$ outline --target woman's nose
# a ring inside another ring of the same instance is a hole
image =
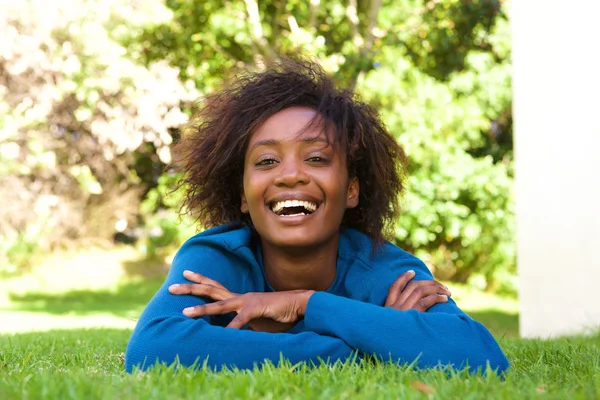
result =
[[[280,163],[280,169],[279,173],[275,179],[274,184],[278,186],[283,186],[292,187],[298,184],[304,184],[309,183],[310,179],[304,168],[304,166],[301,160],[288,160],[290,161]]]

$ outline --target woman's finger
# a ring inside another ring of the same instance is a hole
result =
[[[232,320],[227,326],[227,328],[241,329],[245,325],[249,323],[253,320],[262,316],[260,310],[254,307],[244,307]]]
[[[241,301],[243,305],[239,310],[237,314],[227,326],[227,328],[241,329],[244,325],[248,324],[252,321],[260,318],[265,316],[265,309],[264,304],[259,301],[253,301],[253,297],[247,297],[247,300],[242,298]]]
[[[248,319],[244,313],[238,313],[227,326],[227,328],[229,328],[240,329],[250,321],[250,319]]]
[[[402,291],[409,281],[414,278],[415,274],[414,270],[410,270],[402,274],[393,282],[388,291],[388,295],[385,302],[384,306],[388,307],[395,303],[400,295]]]
[[[230,292],[226,289],[206,284],[174,284],[169,287],[169,292],[172,294],[181,295],[185,295],[189,294],[197,296],[207,297],[213,300],[219,301],[222,300],[226,300],[236,296],[236,294]]]
[[[230,299],[206,304],[198,306],[188,307],[183,310],[183,314],[191,318],[193,318],[210,315],[217,315],[226,314],[232,312],[237,312],[241,307],[238,297]]]
[[[444,287],[438,286],[416,286],[408,298],[403,302],[398,302],[392,307],[401,310],[408,310],[414,308],[419,300],[431,295],[442,295],[449,296],[450,292]]]
[[[198,273],[194,272],[190,270],[186,270],[183,272],[183,276],[187,279],[193,282],[203,284],[207,284],[225,289],[226,289],[223,285],[218,282]]]
[[[414,281],[409,282],[404,289],[398,298],[395,303],[396,305],[400,305],[406,302],[408,298],[412,295],[414,291],[422,287],[437,287],[445,289],[448,293],[445,292],[441,294],[446,294],[450,295],[448,288],[444,285],[434,280],[421,280],[417,281],[413,280]]]
[[[428,296],[417,301],[415,309],[421,312],[425,312],[431,307],[436,304],[440,303],[444,303],[448,301],[448,295],[433,294],[433,295]]]

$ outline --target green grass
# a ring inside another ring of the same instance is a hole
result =
[[[123,371],[123,350],[129,335],[129,330],[89,329],[0,336],[0,399],[98,399],[133,398],[156,399],[207,398],[213,399],[254,398],[321,398],[325,399],[350,398],[413,398],[534,399],[543,398],[596,399],[600,394],[600,336],[543,341],[510,339],[503,341],[503,346],[512,362],[512,369],[504,381],[492,374],[488,376],[468,376],[461,372],[450,376],[440,371],[414,371],[409,368],[378,364],[357,366],[344,365],[311,369],[300,366],[269,367],[249,372],[194,372],[186,369],[175,372],[172,368],[162,368],[148,373],[128,375]]]
[[[468,376],[463,373],[448,374],[442,371],[415,371],[410,368],[379,364],[324,366],[311,369],[303,366],[270,366],[250,372],[232,371],[217,373],[184,369],[161,368],[148,373],[128,375],[124,372],[123,353],[136,318],[162,281],[164,267],[134,260],[136,256],[123,248],[112,252],[97,251],[49,260],[45,265],[21,277],[0,281],[0,399],[97,399],[264,398],[268,399],[291,398],[453,398],[461,399],[501,398],[600,399],[600,335],[539,341],[518,339],[518,301],[486,294],[462,286],[450,285],[455,299],[470,315],[487,326],[499,341],[511,361],[512,367],[504,381],[495,376]]]
[[[50,330],[58,328],[68,329],[103,327],[132,329],[144,306],[162,283],[166,269],[164,262],[139,260],[137,253],[130,248],[124,247],[111,250],[93,249],[84,252],[61,254],[48,257],[45,263],[29,273],[9,279],[0,279],[0,334]]]

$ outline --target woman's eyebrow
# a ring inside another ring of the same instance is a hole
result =
[[[328,140],[327,140],[320,136],[316,136],[314,137],[304,138],[300,141],[307,143],[325,143],[329,144]]]
[[[260,146],[275,146],[280,144],[280,141],[272,139],[265,139],[267,140],[262,140],[255,143],[251,146],[250,151],[251,151]]]

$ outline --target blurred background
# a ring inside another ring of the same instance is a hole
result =
[[[199,229],[188,217],[178,215],[182,192],[172,191],[179,176],[170,166],[170,145],[179,138],[179,129],[193,110],[195,100],[212,91],[236,71],[261,68],[282,55],[304,54],[315,57],[341,85],[354,88],[361,98],[376,106],[388,128],[405,148],[410,160],[410,177],[402,215],[395,224],[395,243],[423,259],[438,279],[450,282],[456,296],[465,298],[467,308],[499,334],[516,334],[517,314],[513,182],[513,150],[510,37],[507,0],[230,0],[185,1],[181,0],[39,0],[1,1],[0,13],[0,332],[75,326],[132,326],[144,305],[159,286],[179,245]]]

